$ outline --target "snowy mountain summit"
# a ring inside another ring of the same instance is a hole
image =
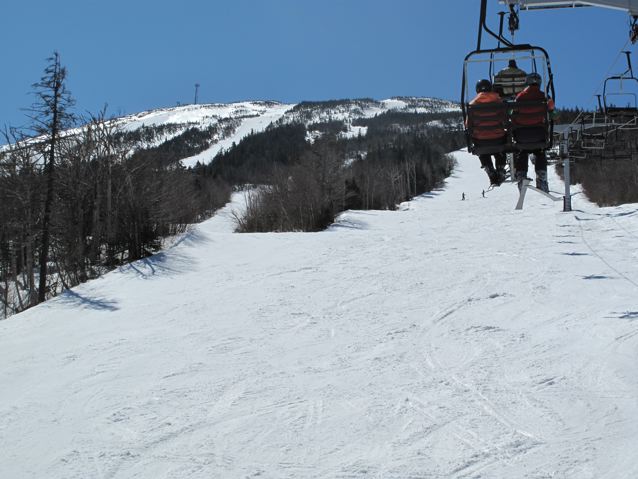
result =
[[[401,205],[400,211],[347,211],[330,228],[320,233],[233,234],[232,210],[241,208],[242,195],[211,219],[199,225],[167,251],[124,267],[0,323],[0,477],[5,478],[339,478],[629,478],[638,476],[634,455],[638,438],[638,376],[635,371],[638,354],[638,205],[598,208],[579,195],[574,198],[574,212],[565,213],[547,197],[529,192],[524,211],[514,211],[518,190],[509,183],[482,196],[486,179],[475,157],[458,151],[456,169],[443,187]],[[252,104],[240,115],[242,128],[255,128],[292,114],[290,105]],[[214,107],[185,107],[139,116],[137,122],[213,121]],[[561,180],[553,172],[549,179],[552,189],[561,190]]]
[[[307,126],[318,123],[333,121],[345,122],[349,131],[358,134],[363,130],[351,127],[352,120],[363,118],[370,118],[386,112],[426,113],[439,114],[445,113],[460,114],[460,107],[458,103],[434,98],[398,97],[380,101],[370,99],[305,102],[298,104],[286,104],[270,101],[256,101],[221,104],[188,105],[154,110],[120,118],[116,122],[123,131],[134,132],[144,128],[159,131],[146,146],[153,147],[181,134],[190,127],[202,130],[213,127],[218,127],[211,140],[208,148],[194,156],[182,159],[181,163],[186,167],[193,166],[198,162],[205,164],[209,162],[221,151],[225,150],[238,143],[249,134],[264,131],[268,126],[295,123],[302,123]]]

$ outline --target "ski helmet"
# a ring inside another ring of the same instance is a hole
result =
[[[492,90],[492,83],[487,79],[482,79],[477,82],[476,87],[476,91],[477,93],[484,92],[488,92]]]
[[[542,79],[541,76],[537,73],[536,72],[532,72],[527,75],[526,80],[526,85],[539,85],[539,87],[542,83]]]

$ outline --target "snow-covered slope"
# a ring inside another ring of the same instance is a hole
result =
[[[308,125],[312,123],[335,121],[351,121],[358,118],[370,118],[383,113],[391,111],[413,113],[460,113],[460,107],[458,103],[434,98],[398,97],[380,101],[369,99],[340,100],[321,102],[308,102],[299,104],[289,110],[281,119],[280,123],[302,122]]]
[[[182,164],[187,167],[194,166],[197,162],[208,163],[221,150],[241,141],[248,134],[260,132],[283,116],[283,114],[295,105],[268,101],[256,101],[225,104],[188,105],[184,106],[154,110],[120,118],[116,123],[125,131],[134,131],[142,127],[174,126],[170,134],[158,138],[158,143],[169,139],[192,127],[203,129],[229,120],[234,122],[228,135],[215,137],[210,148],[195,156],[183,159]]]
[[[507,184],[481,198],[486,179],[475,157],[457,152],[459,166],[444,188],[405,204],[396,212],[346,212],[330,230],[314,234],[233,234],[230,209],[200,225],[170,250],[80,286],[63,296],[0,323],[0,477],[5,478],[385,478],[629,478],[638,476],[635,454],[638,437],[638,204],[600,210],[577,195],[572,213],[562,213],[558,204],[530,191],[524,211],[513,211],[517,188]],[[561,190],[558,178],[550,177],[553,189]]]
[[[176,136],[193,127],[201,129],[223,124],[227,126],[226,132],[218,132],[213,139],[209,148],[194,156],[182,159],[181,163],[187,167],[193,166],[198,162],[205,164],[209,162],[221,151],[231,147],[233,143],[238,143],[249,134],[261,132],[273,124],[285,124],[293,122],[302,122],[306,124],[336,120],[348,122],[350,137],[361,133],[365,134],[365,130],[350,125],[353,119],[365,117],[369,118],[388,111],[396,111],[426,113],[439,113],[460,112],[458,104],[449,101],[432,98],[398,97],[385,100],[345,100],[321,102],[313,102],[297,105],[266,101],[243,102],[224,104],[189,105],[160,109],[123,117],[114,121],[124,131],[132,132],[143,127],[164,127],[164,133],[156,137],[152,143],[144,146],[155,146]]]

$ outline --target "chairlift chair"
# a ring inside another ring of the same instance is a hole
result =
[[[516,102],[514,97],[505,97],[502,104],[496,103],[470,105],[470,101],[473,94],[473,80],[479,78],[471,73],[469,68],[475,65],[487,67],[488,73],[481,77],[488,78],[494,83],[496,67],[505,66],[512,59],[516,60],[518,66],[524,68],[528,73],[535,72],[540,74],[543,80],[543,87],[546,98],[555,98],[553,79],[549,56],[543,48],[530,45],[510,45],[489,49],[478,49],[471,52],[465,57],[463,72],[461,102],[468,151],[476,155],[541,150],[547,150],[553,146],[553,125],[547,100],[520,101]],[[535,139],[524,140],[518,137],[519,130],[529,129],[529,125],[523,125],[525,116],[539,116],[544,115],[544,134]],[[501,129],[505,132],[501,142],[475,142],[474,137],[481,128]]]
[[[621,74],[608,77],[604,82],[602,100],[602,105],[603,111],[609,122],[614,123],[620,123],[635,122],[636,117],[638,117],[638,79],[634,75],[629,51],[625,51],[627,62],[627,70]],[[619,99],[626,104],[624,106],[614,101],[614,99]]]

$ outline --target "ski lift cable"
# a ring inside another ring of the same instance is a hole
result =
[[[600,91],[601,86],[604,84],[605,80],[610,76],[611,72],[615,66],[621,56],[626,53],[628,45],[630,42],[630,40],[627,40],[614,59],[612,63],[605,74],[603,78],[597,86],[595,91]],[[597,96],[595,92],[592,97]]]

